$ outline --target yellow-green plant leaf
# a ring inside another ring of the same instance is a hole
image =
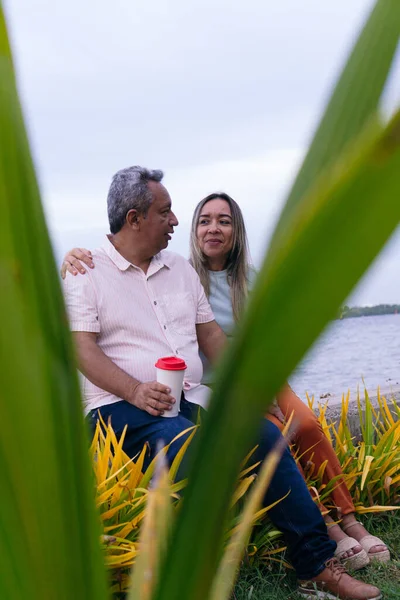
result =
[[[270,482],[275,472],[277,465],[281,458],[282,454],[287,442],[283,437],[275,448],[263,462],[260,472],[247,500],[242,514],[240,523],[230,541],[222,557],[219,568],[213,583],[213,587],[210,594],[210,600],[224,600],[229,598],[235,581],[235,577],[241,558],[243,555],[254,520],[254,516],[257,512]]]
[[[152,489],[149,491],[146,511],[139,541],[139,556],[133,570],[132,580],[127,600],[151,600],[159,574],[159,567],[161,556],[165,554],[172,518],[170,486],[165,454],[159,451],[156,458],[156,467]]]
[[[169,476],[171,481],[175,481],[176,477],[177,477],[178,471],[190,445],[196,432],[197,426],[195,426],[185,442],[177,453],[171,466],[169,472]],[[186,430],[187,432],[191,431],[191,427],[190,429]]]
[[[364,489],[364,485],[368,475],[369,474],[370,466],[375,457],[371,456],[366,456],[363,468],[362,476],[361,481],[361,491]]]

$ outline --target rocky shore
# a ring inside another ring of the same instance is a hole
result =
[[[359,436],[361,432],[358,408],[355,396],[353,396],[353,399],[350,399],[348,411],[348,421],[350,429],[355,436]],[[319,402],[323,405],[327,403],[327,409],[326,416],[329,421],[337,422],[340,418],[341,414],[341,400],[329,398],[321,399]],[[400,390],[386,390],[381,392],[381,396],[384,396],[390,405],[390,400],[393,399],[400,405]],[[377,408],[379,407],[377,396],[370,396],[370,400],[373,406]],[[318,406],[315,405],[316,412],[318,413]],[[394,409],[392,413],[396,414]],[[363,396],[361,396],[362,401],[363,403]]]

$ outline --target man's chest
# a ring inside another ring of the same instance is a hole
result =
[[[169,278],[167,273],[161,277],[156,275],[147,278],[138,273],[124,272],[118,279],[103,285],[97,294],[97,308],[101,331],[104,335],[109,332],[123,331],[132,335],[144,337],[162,332],[174,332],[180,335],[195,335],[196,311],[196,300],[190,286],[181,278]]]

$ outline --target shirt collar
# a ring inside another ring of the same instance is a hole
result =
[[[138,268],[133,265],[121,255],[110,241],[107,235],[105,241],[102,247],[103,249],[115,265],[122,271],[126,271],[130,267]],[[171,269],[172,261],[172,256],[168,253],[161,251],[152,258],[149,268],[148,275],[157,271],[164,266]]]
[[[132,264],[124,258],[116,249],[110,241],[107,235],[102,247],[103,249],[115,265],[122,271],[126,271]]]
[[[149,277],[157,272],[164,267],[171,268],[172,262],[172,258],[170,254],[162,251],[152,258],[152,259],[147,272],[147,277]]]

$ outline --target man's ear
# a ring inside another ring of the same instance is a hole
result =
[[[132,209],[127,212],[126,217],[126,222],[127,224],[130,228],[139,229],[142,216],[141,216],[136,209]]]

